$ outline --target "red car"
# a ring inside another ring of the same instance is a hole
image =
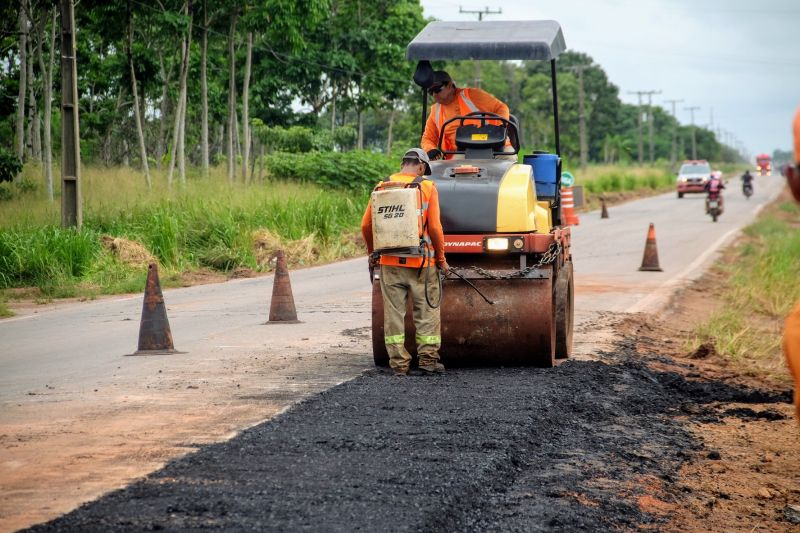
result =
[[[704,193],[706,184],[710,178],[711,170],[709,163],[705,160],[685,160],[679,171],[676,182],[678,198],[682,198],[685,193]]]

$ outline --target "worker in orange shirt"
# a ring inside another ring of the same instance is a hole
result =
[[[794,380],[794,399],[797,422],[800,423],[800,300],[786,319],[784,330],[783,348],[787,363]],[[800,202],[800,108],[798,108],[793,122],[794,144],[794,155],[795,165],[786,167],[786,175],[790,189],[796,201]]]
[[[437,148],[442,125],[448,120],[456,116],[463,116],[475,112],[490,112],[509,120],[509,109],[507,105],[484,90],[477,88],[458,88],[450,76],[446,71],[434,71],[433,80],[427,90],[435,102],[429,114],[421,141],[421,147],[432,161],[443,157],[442,151]],[[456,150],[455,135],[459,122],[455,121],[446,126],[442,142],[442,148],[446,151]],[[508,139],[503,150],[511,152],[515,151]],[[503,159],[517,160],[516,155],[498,156],[498,158]],[[454,157],[448,156],[448,160]]]
[[[416,343],[420,371],[431,374],[444,372],[444,367],[440,362],[439,351],[441,344],[441,325],[439,304],[441,300],[438,269],[447,274],[448,266],[445,259],[443,230],[440,220],[440,209],[436,184],[424,177],[431,174],[428,155],[420,148],[413,148],[404,153],[400,171],[390,176],[382,185],[386,186],[415,184],[419,186],[421,194],[422,228],[421,240],[426,244],[421,250],[421,255],[399,255],[381,254],[379,259],[380,269],[380,281],[384,311],[384,341],[389,357],[390,365],[396,376],[408,375],[412,358],[405,346],[405,324],[406,302],[409,294],[412,300],[413,320],[416,330]],[[370,264],[374,264],[373,254],[374,248],[371,204],[368,204],[361,223],[361,230],[368,249]]]

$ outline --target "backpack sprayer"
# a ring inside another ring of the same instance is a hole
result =
[[[380,183],[373,191],[370,197],[372,217],[373,245],[374,245],[373,258],[376,259],[382,254],[404,257],[422,257],[423,261],[419,270],[420,274],[425,264],[425,258],[429,257],[430,244],[424,237],[426,222],[424,218],[423,201],[420,183],[424,178],[418,176],[412,183],[392,182],[388,181]],[[430,308],[437,308],[441,303],[441,278],[439,278],[440,300],[436,305],[431,304],[428,294],[428,286],[426,278],[425,292],[426,300]]]

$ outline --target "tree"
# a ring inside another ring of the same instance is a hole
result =
[[[132,92],[134,99],[134,103],[133,107],[140,152],[140,156],[142,168],[148,188],[152,187],[147,158],[147,152],[142,124],[142,120],[132,51],[133,45],[133,16],[131,8],[131,0],[127,0],[128,37],[126,50],[130,69],[131,83]]]

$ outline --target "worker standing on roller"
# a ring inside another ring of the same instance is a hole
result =
[[[421,142],[421,146],[432,160],[440,159],[445,156],[438,148],[439,138],[442,134],[442,148],[446,151],[456,150],[455,133],[460,123],[452,122],[446,126],[443,135],[441,129],[446,121],[456,116],[464,116],[474,112],[490,112],[509,120],[509,109],[507,105],[489,93],[479,88],[459,88],[446,71],[434,71],[432,79],[432,85],[426,89],[435,101],[428,116]],[[513,154],[498,156],[499,159],[517,160],[517,156]],[[504,151],[514,152],[510,140],[506,139]],[[462,156],[447,155],[446,159],[457,159]]]
[[[435,184],[423,176],[431,174],[428,155],[418,147],[404,153],[400,171],[394,174],[376,188],[393,187],[418,187],[420,195],[420,235],[421,244],[419,253],[399,254],[381,254],[379,260],[374,257],[373,220],[372,205],[368,205],[363,217],[361,227],[370,258],[370,266],[380,263],[380,280],[384,309],[384,339],[391,367],[398,376],[408,375],[412,358],[405,346],[405,324],[406,302],[409,294],[412,300],[413,320],[416,330],[416,343],[420,370],[426,373],[444,373],[444,367],[440,362],[441,326],[439,305],[441,298],[438,270],[442,270],[446,274],[448,270],[444,252],[444,237],[440,219],[438,193]]]

